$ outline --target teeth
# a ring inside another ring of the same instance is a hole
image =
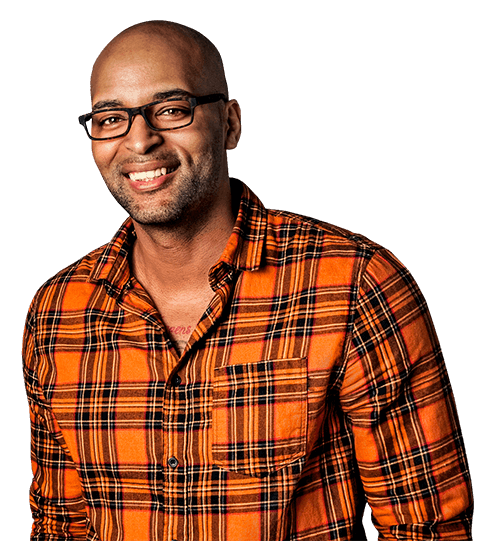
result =
[[[171,172],[175,169],[174,167],[168,168],[163,167],[155,170],[133,173],[129,173],[130,179],[134,181],[149,181],[155,178],[166,174]]]

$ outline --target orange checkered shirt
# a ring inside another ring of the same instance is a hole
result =
[[[25,377],[32,424],[32,540],[125,541],[191,540],[196,541],[308,541],[365,539],[361,522],[366,500],[371,508],[374,523],[384,540],[470,540],[472,497],[465,453],[447,373],[425,301],[410,274],[391,253],[366,238],[310,218],[266,209],[244,184],[232,181],[241,194],[238,217],[225,251],[208,275],[214,296],[179,357],[151,300],[130,272],[129,259],[135,234],[129,219],[109,243],[57,274],[38,291],[28,313],[23,349]]]

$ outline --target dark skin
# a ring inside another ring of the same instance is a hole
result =
[[[130,214],[134,222],[136,235],[132,258],[133,273],[155,303],[178,353],[182,352],[190,335],[213,297],[208,281],[208,271],[217,261],[225,248],[235,223],[225,150],[236,148],[240,135],[240,108],[235,100],[197,107],[193,125],[175,131],[159,132],[151,130],[140,116],[134,119],[130,133],[116,140],[92,142],[92,151],[97,165],[111,192]],[[185,34],[180,27],[150,23],[132,28],[114,39],[104,50],[96,61],[91,79],[92,103],[115,101],[126,107],[135,107],[153,101],[155,93],[179,89],[198,96],[226,91],[226,83],[216,55],[195,36]],[[175,170],[150,183],[132,181],[133,173],[155,170],[162,167]]]

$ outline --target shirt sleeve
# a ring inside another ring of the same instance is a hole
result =
[[[97,540],[97,536],[87,526],[87,517],[79,479],[76,469],[63,438],[62,433],[53,414],[44,397],[38,381],[35,341],[31,316],[28,315],[23,342],[23,359],[24,377],[28,399],[31,423],[31,455],[33,474],[33,479],[30,490],[30,499],[33,521],[31,540],[56,541],[68,540],[79,541]]]
[[[467,461],[452,392],[440,348],[425,300],[410,274],[392,254],[385,250],[378,250],[369,261],[361,277],[347,355],[347,366],[340,396],[342,406],[354,436],[356,458],[368,503],[372,510],[372,519],[382,540],[426,540],[433,539],[470,540],[473,502]]]

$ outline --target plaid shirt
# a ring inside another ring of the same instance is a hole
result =
[[[56,275],[37,292],[28,314],[24,343],[24,369],[32,423],[33,481],[30,494],[34,520],[32,540],[169,541],[340,540],[365,539],[361,522],[365,501],[372,507],[374,524],[384,540],[470,540],[472,497],[465,454],[449,381],[426,303],[409,273],[392,254],[365,238],[319,221],[285,212],[266,210],[247,186],[236,184],[242,192],[237,221],[224,253],[209,275],[213,298],[179,357],[149,296],[130,273],[129,258],[134,237],[132,221],[125,222],[112,241]]]

